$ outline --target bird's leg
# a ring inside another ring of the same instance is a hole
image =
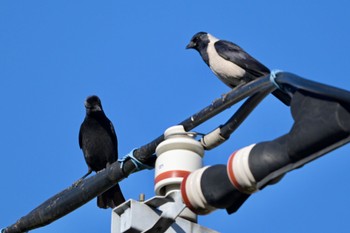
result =
[[[92,171],[92,170],[89,166],[88,171],[88,172],[78,180],[75,182],[74,182],[72,186],[77,187],[82,181],[84,179],[93,172]]]
[[[92,173],[92,171],[90,168],[87,173],[78,180],[81,181],[86,178],[86,177]]]

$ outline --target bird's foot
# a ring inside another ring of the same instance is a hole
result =
[[[72,187],[76,187],[80,185],[80,183],[84,180],[82,178],[78,180],[72,184]]]
[[[223,94],[222,93],[221,98],[224,103],[227,97],[227,93]]]

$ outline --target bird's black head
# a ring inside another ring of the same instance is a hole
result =
[[[186,49],[194,49],[198,51],[199,51],[204,48],[206,48],[209,42],[210,42],[208,37],[208,33],[204,32],[199,32],[194,35],[189,43],[186,47]]]
[[[85,104],[86,112],[88,113],[95,112],[99,112],[103,111],[102,108],[101,102],[98,96],[94,95],[87,97],[84,104]]]

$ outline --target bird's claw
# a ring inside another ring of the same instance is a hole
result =
[[[78,180],[72,184],[72,187],[76,187],[79,186],[83,179],[80,179]]]
[[[224,103],[227,97],[227,94],[225,94],[227,93],[223,94],[222,93],[221,98]]]

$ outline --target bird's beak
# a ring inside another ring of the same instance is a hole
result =
[[[98,111],[102,111],[102,108],[100,106],[96,105],[92,105],[87,102],[85,102],[85,107],[87,111],[97,112]]]
[[[89,108],[93,107],[86,101],[84,103],[85,108],[89,109]]]
[[[186,47],[186,49],[190,49],[195,47],[197,45],[195,43],[191,41]]]

